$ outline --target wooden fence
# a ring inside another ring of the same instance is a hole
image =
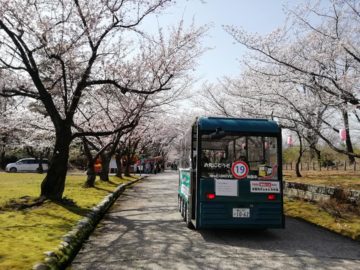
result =
[[[360,171],[360,166],[359,162],[355,162],[351,164],[350,163],[349,161],[337,161],[339,162],[334,162],[334,164],[325,165],[321,165],[317,162],[301,162],[300,165],[300,170],[303,171],[309,171],[311,170],[316,171],[329,170],[350,171]],[[283,170],[295,170],[296,165],[295,161],[291,163],[283,163]]]

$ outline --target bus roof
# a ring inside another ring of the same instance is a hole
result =
[[[273,121],[265,119],[259,119],[237,118],[215,117],[200,117],[197,121],[200,130],[205,131],[214,131],[219,128],[226,132],[233,132],[256,133],[271,133],[276,134],[280,132],[281,130],[277,123]]]

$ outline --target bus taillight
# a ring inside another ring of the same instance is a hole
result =
[[[216,195],[213,193],[206,193],[206,198],[210,200],[215,199]]]
[[[276,199],[276,195],[274,194],[268,194],[267,196],[268,200],[275,200]]]

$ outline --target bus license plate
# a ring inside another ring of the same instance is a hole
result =
[[[233,217],[236,218],[249,218],[250,216],[250,209],[248,208],[233,208]]]

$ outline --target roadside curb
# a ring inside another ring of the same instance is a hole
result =
[[[70,264],[82,246],[84,242],[91,234],[107,211],[125,190],[129,186],[130,186],[146,177],[140,177],[140,178],[118,186],[115,191],[108,195],[83,218],[73,227],[74,228],[62,237],[62,241],[59,245],[57,251],[48,251],[44,253],[46,257],[43,262],[35,264],[32,269],[35,270],[50,270],[65,269]]]
[[[299,198],[317,202],[322,201],[330,200],[331,199],[335,199],[358,205],[360,205],[360,190],[346,189],[342,188],[323,185],[318,185],[308,184],[284,180],[284,193],[289,197]]]

